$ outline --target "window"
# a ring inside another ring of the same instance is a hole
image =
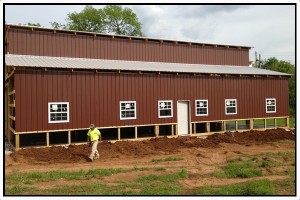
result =
[[[158,101],[158,108],[159,118],[162,118],[173,117],[172,106],[172,101],[170,100],[166,101]]]
[[[208,114],[208,100],[196,100],[196,116],[207,116]]]
[[[136,101],[121,101],[120,104],[120,118],[121,120],[126,119],[136,119]]]
[[[49,102],[48,105],[49,123],[58,123],[69,122],[69,102]]]
[[[276,111],[276,99],[274,98],[269,98],[267,99],[266,100],[266,113],[275,113]]]
[[[237,100],[235,99],[225,99],[225,111],[226,115],[235,114],[237,114]]]

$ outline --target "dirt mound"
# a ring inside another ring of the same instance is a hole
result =
[[[259,131],[235,132],[225,132],[227,133],[209,135],[205,140],[197,137],[187,137],[169,138],[165,137],[161,138],[154,138],[149,140],[139,141],[119,141],[114,143],[108,142],[101,142],[98,146],[101,158],[118,158],[132,156],[136,157],[157,154],[166,154],[174,152],[178,152],[180,148],[200,147],[205,148],[215,148],[220,147],[220,143],[235,143],[244,145],[259,144],[267,142],[282,140],[295,140],[295,131],[287,131],[283,129],[273,129],[275,130]],[[90,148],[86,145],[71,145],[69,146],[58,146],[46,148],[33,148],[20,150],[11,154],[12,157],[15,161],[31,163],[43,163],[47,164],[54,163],[70,163],[85,162],[90,152]]]

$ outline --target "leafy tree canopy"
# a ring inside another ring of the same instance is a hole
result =
[[[50,22],[53,28],[74,30],[83,31],[118,34],[120,35],[143,36],[142,30],[142,24],[138,20],[137,15],[129,8],[123,8],[118,5],[109,5],[101,9],[97,9],[91,6],[86,6],[81,12],[77,13],[78,12],[69,13],[67,19],[66,18],[67,24],[62,24],[55,22]]]

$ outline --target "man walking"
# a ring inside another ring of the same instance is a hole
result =
[[[90,128],[87,134],[87,143],[92,147],[90,156],[89,157],[90,161],[93,161],[95,159],[99,159],[99,154],[97,149],[98,141],[99,139],[101,142],[101,135],[100,131],[97,128],[96,129],[94,124],[90,124],[89,128]]]

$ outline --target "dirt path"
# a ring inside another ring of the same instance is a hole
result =
[[[287,131],[283,129],[276,130],[240,132],[231,133],[217,134],[209,136],[205,139],[195,137],[165,138],[154,139],[142,141],[122,141],[114,143],[103,142],[98,146],[101,158],[89,163],[87,157],[91,149],[85,145],[72,145],[66,148],[62,147],[39,148],[23,149],[5,157],[5,174],[9,174],[16,171],[22,172],[37,171],[64,170],[82,170],[101,168],[124,168],[145,167],[149,168],[160,167],[166,167],[170,170],[184,167],[191,173],[199,173],[203,174],[210,173],[216,170],[218,164],[224,163],[230,158],[237,157],[242,154],[254,155],[265,152],[294,151],[294,145],[295,135],[294,131]],[[184,159],[180,161],[172,162],[153,163],[151,159],[162,159],[167,157],[179,157]]]
[[[203,177],[199,178],[199,174],[203,176],[210,174],[219,169],[221,165],[227,163],[228,160],[242,157],[267,153],[290,152],[295,152],[295,136],[293,131],[286,131],[281,129],[262,132],[256,131],[237,133],[214,134],[204,139],[194,137],[172,138],[174,139],[163,138],[132,142],[124,141],[113,143],[103,142],[98,146],[101,158],[92,162],[86,161],[90,150],[86,145],[72,145],[67,148],[61,147],[26,149],[18,151],[5,157],[5,174],[10,174],[14,172],[52,171],[55,170],[79,170],[119,168],[127,169],[138,168],[148,168],[148,170],[114,174],[110,176],[102,178],[102,181],[113,184],[116,180],[122,180],[127,181],[134,180],[138,177],[150,174],[168,173],[175,172],[182,169],[186,169],[189,173],[189,178],[181,181],[181,184],[187,187],[197,187],[207,184],[220,185],[247,181],[247,179],[226,179],[226,181],[215,178],[207,178]],[[271,180],[278,180],[286,178],[286,176],[275,175],[266,170],[263,177],[252,178],[253,179],[268,178]],[[155,163],[151,161],[154,159],[163,159],[168,157],[173,157],[182,158],[184,160]],[[57,182],[49,184],[54,185],[64,184],[64,180],[58,180]],[[286,171],[290,168],[284,168],[272,169],[274,171]],[[158,168],[165,168],[164,173],[154,170]],[[81,184],[85,181],[79,181],[73,184]],[[42,187],[48,187],[44,182]],[[289,162],[294,162],[290,159]]]

